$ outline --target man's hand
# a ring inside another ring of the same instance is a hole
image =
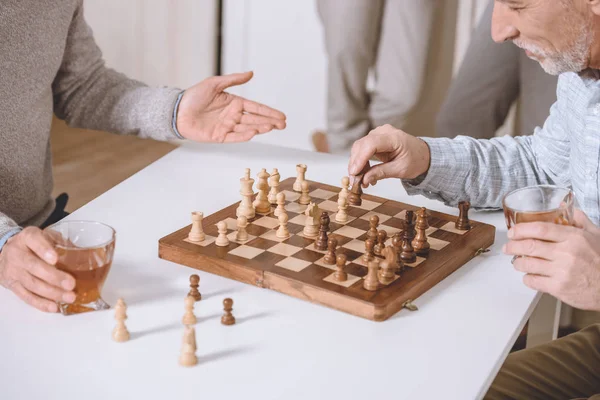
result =
[[[57,260],[57,255],[51,243],[43,234],[39,228],[28,227],[8,240],[0,253],[0,285],[11,290],[24,301],[40,310],[50,312],[58,312],[57,302],[72,303],[76,297],[74,291],[75,281],[72,276],[53,267]]]
[[[284,129],[286,125],[286,116],[281,112],[264,105],[227,93],[225,89],[248,82],[253,76],[252,72],[211,77],[186,90],[179,105],[176,124],[181,135],[188,139],[200,142],[239,142],[248,141],[257,134],[269,132],[274,129]]]
[[[600,311],[600,229],[593,224],[581,210],[575,210],[575,227],[540,222],[516,224],[509,232],[508,236],[510,240],[503,250],[506,254],[522,256],[514,261],[514,268],[526,274],[523,279],[525,284],[532,289],[548,293],[574,307],[586,310]]]
[[[354,177],[361,172],[373,155],[383,163],[374,166],[365,173],[363,180],[363,186],[374,185],[379,180],[390,178],[413,179],[423,174],[429,169],[430,153],[428,145],[422,140],[406,133],[389,125],[384,125],[373,130],[366,136],[355,142],[352,148],[349,164],[349,174]]]

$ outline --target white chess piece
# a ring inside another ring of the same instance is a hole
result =
[[[197,323],[197,319],[193,312],[194,308],[195,299],[191,296],[187,296],[184,301],[185,307],[184,306],[185,311],[184,315],[182,319],[182,323],[185,325],[194,325]]]
[[[311,199],[309,195],[309,186],[307,181],[303,181],[301,185],[301,190],[302,192],[297,202],[302,205],[308,205],[311,201]]]
[[[339,195],[338,202],[338,211],[335,218],[336,222],[345,223],[348,221],[348,213],[347,215],[348,202],[347,197],[348,195],[343,192],[342,191]]]
[[[344,193],[346,196],[346,197],[348,196],[350,192],[349,193],[350,180],[348,176],[344,176],[342,179],[342,188],[340,192],[340,194]]]
[[[285,198],[285,193],[281,192],[280,191],[277,195],[277,202],[278,206],[277,207],[274,211],[274,216],[278,217],[281,213],[285,213],[286,212],[285,207],[285,202],[286,196]]]
[[[248,240],[248,234],[246,230],[246,228],[248,225],[247,218],[243,216],[239,216],[237,220],[237,224],[236,241],[240,242],[244,242]]]
[[[247,219],[251,219],[255,217],[255,210],[252,201],[254,193],[252,188],[255,180],[251,178],[250,173],[250,169],[246,167],[244,177],[240,179],[240,194],[242,195],[242,199],[240,204],[236,211],[236,216],[244,215]]]
[[[296,167],[297,173],[297,177],[293,185],[293,190],[297,192],[301,192],[302,187],[301,186],[303,181],[305,181],[305,175],[307,168],[308,167],[304,164],[298,164]]]
[[[280,175],[277,169],[278,168],[274,168],[269,179],[269,183],[270,189],[268,197],[268,200],[270,204],[275,205],[277,204],[277,194],[279,193]]]
[[[192,227],[190,231],[188,236],[188,240],[194,242],[201,242],[205,240],[205,235],[202,227],[203,213],[201,212],[192,212]]]
[[[276,237],[284,239],[286,239],[290,237],[290,233],[287,227],[288,220],[288,216],[286,212],[282,213],[278,216],[279,223],[280,225],[276,233]]]
[[[196,342],[195,331],[194,327],[186,327],[185,330],[183,340],[181,353],[179,359],[179,365],[189,367],[196,365],[198,361],[195,353],[197,348]]]
[[[217,240],[216,238],[215,244],[216,246],[225,247],[229,245],[229,240],[227,237],[227,225],[225,221],[221,221],[217,223],[218,235]]]
[[[124,322],[127,318],[126,311],[127,306],[121,297],[119,298],[115,307],[115,320],[118,322],[112,333],[112,337],[114,341],[119,342],[124,342],[130,339],[130,335],[126,327]]]
[[[314,203],[311,202],[305,211],[305,215],[306,217],[305,222],[305,226],[303,230],[303,234],[307,237],[314,237],[318,236],[318,225],[317,216],[319,212],[318,206]]]
[[[271,210],[271,206],[268,199],[268,193],[269,187],[268,182],[269,174],[263,167],[257,176],[258,180],[257,186],[258,192],[257,196],[253,204],[256,213],[265,214],[269,213]]]

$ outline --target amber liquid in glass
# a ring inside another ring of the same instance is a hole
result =
[[[514,224],[532,222],[546,222],[563,225],[570,225],[568,220],[565,215],[565,211],[561,209],[542,212],[526,212],[516,211],[509,209],[504,210],[507,226],[510,230]]]

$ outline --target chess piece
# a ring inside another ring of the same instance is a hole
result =
[[[403,263],[400,257],[401,257],[402,249],[402,234],[403,233],[399,232],[395,234],[394,233],[392,240],[392,245],[393,247],[396,252],[397,266],[396,273],[400,274],[403,267]]]
[[[277,202],[278,206],[277,207],[274,211],[274,216],[278,217],[281,213],[285,213],[285,202],[286,196],[285,198],[285,193],[281,192],[279,192],[276,197]]]
[[[235,318],[232,314],[232,311],[233,301],[231,298],[227,298],[223,300],[224,309],[225,313],[223,315],[221,319],[221,323],[224,325],[231,325],[235,324]]]
[[[288,216],[286,212],[282,213],[278,216],[279,225],[280,225],[277,231],[276,232],[276,237],[283,239],[286,239],[290,237],[290,233],[287,227],[288,220]]]
[[[256,213],[264,214],[268,214],[271,210],[270,205],[268,198],[268,191],[269,187],[268,182],[269,174],[264,168],[257,174],[258,180],[257,185],[258,193],[256,198],[253,203]]]
[[[181,353],[179,359],[179,363],[181,366],[190,367],[196,365],[198,361],[195,353],[197,347],[196,343],[195,328],[186,326],[184,334]]]
[[[367,237],[375,242],[377,241],[378,232],[379,218],[377,215],[372,215],[369,220],[370,227],[367,233]]]
[[[336,257],[336,271],[334,274],[334,279],[339,282],[342,282],[347,281],[348,277],[347,273],[344,270],[345,264],[346,266],[347,259],[346,255],[342,254],[341,254]]]
[[[417,218],[415,227],[416,229],[416,235],[411,244],[416,254],[423,256],[427,255],[430,249],[430,245],[427,240],[426,230],[429,228],[427,217],[426,208],[421,208],[416,212]]]
[[[270,204],[275,205],[277,204],[277,194],[279,193],[280,175],[277,168],[274,168],[270,176],[269,181],[270,190],[268,196],[268,200]]]
[[[342,191],[339,195],[338,198],[338,211],[336,214],[335,218],[336,222],[345,223],[348,221],[348,216],[347,211],[348,205],[347,194]]]
[[[307,181],[303,181],[301,184],[301,192],[302,192],[298,200],[297,199],[298,204],[304,205],[308,205],[311,201],[311,199],[309,195],[309,185]]]
[[[244,177],[240,179],[240,184],[241,186],[240,193],[242,196],[242,200],[236,211],[236,216],[244,215],[249,220],[255,217],[255,211],[252,200],[254,195],[253,189],[252,188],[255,180],[250,177],[250,169],[246,167]]]
[[[307,170],[307,166],[304,164],[300,164],[296,165],[297,177],[293,185],[293,190],[297,192],[301,192],[302,188],[302,184],[305,180],[305,174]]]
[[[130,340],[130,335],[126,327],[125,322],[127,318],[126,311],[127,306],[121,297],[119,298],[115,307],[115,319],[117,323],[112,333],[112,337],[114,341],[119,342],[124,342]]]
[[[198,322],[197,321],[196,317],[193,312],[195,299],[191,296],[188,295],[185,299],[184,301],[185,307],[185,311],[184,315],[182,319],[182,323],[185,325],[194,325]]]
[[[416,255],[413,248],[411,243],[412,239],[407,228],[403,233],[402,242],[402,250],[400,258],[404,263],[409,264],[416,262]]]
[[[306,217],[305,222],[305,226],[303,230],[304,235],[310,238],[317,237],[319,229],[319,222],[317,217],[319,214],[319,209],[317,205],[311,202],[305,211],[305,215]]]
[[[200,301],[201,299],[201,294],[198,289],[199,287],[200,277],[196,274],[192,274],[189,279],[190,283],[190,288],[191,288],[188,294],[188,296],[192,297],[196,301]]]
[[[385,247],[385,243],[387,239],[387,232],[384,230],[379,230],[377,234],[377,243],[374,247],[374,254],[377,255],[381,256],[382,252]]]
[[[409,236],[409,240],[412,241],[416,235],[415,227],[414,222],[414,211],[408,210],[407,209],[405,216],[404,227]]]
[[[372,291],[376,291],[379,286],[378,274],[379,268],[379,263],[378,259],[374,259],[368,263],[368,272],[363,282],[363,286],[365,290]]]
[[[221,221],[217,223],[218,236],[215,242],[215,246],[225,247],[229,245],[229,240],[227,237],[227,225],[225,221]]]
[[[327,235],[328,229],[329,219],[327,211],[323,211],[320,218],[320,224],[318,236],[317,240],[315,242],[315,249],[322,251],[327,250],[328,240],[328,233]]]
[[[363,259],[365,263],[367,263],[375,258],[374,249],[375,242],[371,239],[367,239],[365,242],[365,254],[363,255]]]
[[[470,222],[468,216],[470,206],[470,202],[466,201],[462,201],[458,203],[459,212],[459,216],[456,221],[455,224],[456,229],[460,230],[467,231],[471,229]]]
[[[188,240],[192,242],[201,242],[205,240],[205,234],[202,227],[203,213],[201,212],[192,212],[192,227],[190,231],[188,236]]]
[[[362,201],[361,197],[363,193],[362,186],[362,176],[360,176],[360,178],[357,176],[351,189],[348,197],[348,201],[350,205],[354,206],[358,206],[362,205]]]
[[[237,219],[237,224],[236,241],[241,242],[245,242],[247,241],[249,237],[246,228],[248,225],[247,218],[244,216],[239,216]]]
[[[379,282],[383,285],[387,285],[393,282],[395,278],[396,274],[397,266],[397,254],[395,249],[391,246],[387,246],[382,250],[382,254],[386,259],[380,263],[380,268],[378,276]]]
[[[341,184],[342,184],[342,188],[340,192],[340,195],[344,194],[346,197],[347,199],[351,191],[349,189],[350,181],[348,176],[344,176],[342,179]]]
[[[324,262],[325,264],[334,265],[336,262],[336,257],[337,239],[333,238],[329,238],[328,241],[328,252],[326,256],[324,258]]]

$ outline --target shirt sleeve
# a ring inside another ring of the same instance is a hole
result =
[[[83,13],[83,2],[79,1],[69,29],[62,63],[52,85],[54,100],[54,111],[58,117],[65,120],[70,126],[107,131],[115,133],[136,135],[141,137],[162,140],[176,139],[180,138],[173,128],[174,111],[181,90],[173,88],[152,88],[138,81],[133,80],[105,66],[100,49],[95,43],[91,29],[85,21]]]
[[[23,229],[17,225],[18,224],[6,215],[0,212],[0,250],[1,252],[3,247],[10,238],[20,232]]]

